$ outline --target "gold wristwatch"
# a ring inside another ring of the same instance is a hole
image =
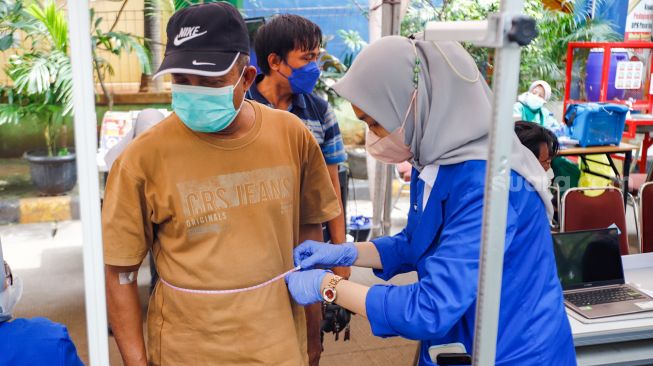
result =
[[[344,279],[343,277],[336,275],[335,276],[331,278],[329,282],[322,292],[323,300],[329,303],[333,303],[335,301],[337,294],[336,287],[339,282]]]

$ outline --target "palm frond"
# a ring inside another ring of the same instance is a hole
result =
[[[10,56],[9,65],[7,68],[7,73],[12,80],[16,89],[19,93],[34,94],[45,93],[50,87],[50,82],[53,78],[47,55],[39,53],[34,53],[30,54],[25,54],[21,56],[15,55]]]
[[[55,81],[52,86],[53,86],[54,101],[62,106],[62,115],[67,116],[72,115],[73,101],[72,93],[73,93],[72,67],[70,62],[70,58],[65,54],[61,52],[54,52],[51,56],[52,65],[55,65],[52,70],[55,75]]]
[[[29,6],[26,11],[41,23],[47,31],[50,38],[51,38],[53,47],[58,51],[67,52],[68,46],[68,25],[65,17],[65,13],[57,8],[56,4],[53,0],[49,0],[42,6],[37,3],[35,3]]]
[[[107,32],[100,34],[97,38],[98,42],[108,51],[117,55],[124,51],[129,52],[133,52],[137,57],[142,73],[147,75],[151,74],[151,68],[149,50],[143,45],[144,39],[128,33],[120,32]]]
[[[157,16],[161,13],[168,14],[172,14],[176,11],[175,4],[173,0],[144,0],[144,12],[145,16]]]

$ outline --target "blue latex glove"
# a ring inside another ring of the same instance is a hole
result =
[[[340,266],[352,266],[358,256],[358,251],[353,243],[335,244],[331,244],[307,240],[294,249],[294,261],[295,265],[299,265],[304,269],[308,269],[316,267],[329,268]]]
[[[313,269],[315,270],[299,271],[288,274],[285,278],[290,294],[297,303],[303,306],[322,301],[323,299],[321,292],[321,285],[326,273],[331,273],[331,271],[319,269]]]

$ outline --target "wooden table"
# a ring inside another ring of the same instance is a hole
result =
[[[624,198],[624,208],[627,207],[628,185],[630,168],[632,161],[633,151],[638,149],[637,146],[625,143],[622,143],[618,146],[609,145],[607,146],[575,147],[568,147],[562,146],[557,156],[579,156],[580,158],[585,160],[587,155],[597,155],[604,154],[607,156],[610,166],[618,178],[621,176],[611,156],[613,154],[624,154],[623,176],[621,180],[622,184],[622,190]],[[611,180],[613,178],[586,170],[588,173],[606,178]],[[600,164],[604,163],[596,162]]]

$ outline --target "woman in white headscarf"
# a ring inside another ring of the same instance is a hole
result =
[[[420,365],[434,365],[427,352],[431,346],[460,342],[470,353],[473,342],[486,163],[491,119],[491,93],[468,53],[457,43],[412,41],[402,37],[385,37],[369,46],[359,55],[346,75],[334,88],[343,97],[351,102],[358,117],[369,125],[367,140],[368,152],[381,161],[393,163],[409,160],[414,166],[411,184],[411,205],[406,228],[397,235],[377,238],[370,242],[333,245],[308,241],[295,248],[295,262],[303,269],[286,277],[290,293],[298,303],[307,304],[324,300],[335,303],[368,318],[374,334],[381,337],[400,336],[421,341]],[[575,365],[575,357],[570,328],[564,309],[561,289],[557,277],[547,216],[551,211],[546,174],[536,158],[514,136],[510,161],[512,169],[507,222],[499,330],[495,365]],[[417,271],[419,282],[404,286],[379,285],[368,287],[340,278],[321,268],[351,265],[373,268],[376,275],[387,280],[399,273]]]
[[[513,118],[529,122],[533,122],[552,131],[557,137],[565,136],[569,136],[569,130],[567,126],[556,120],[552,112],[544,106],[550,100],[552,93],[550,85],[545,80],[537,80],[532,83],[527,91],[519,95],[518,99],[513,108]]]

